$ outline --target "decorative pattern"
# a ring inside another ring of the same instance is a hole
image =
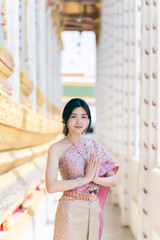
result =
[[[4,183],[0,188],[0,200],[1,204],[0,211],[0,221],[1,229],[2,231],[7,230],[10,228],[10,222],[12,215],[17,208],[18,207],[23,203],[27,196],[31,196],[29,195],[33,193],[33,191],[41,182],[42,176],[43,178],[44,172],[45,158],[41,157],[29,162],[24,166],[25,165],[19,166],[15,171],[14,169],[4,174],[0,175],[0,180]]]
[[[74,179],[78,177],[83,177],[85,172],[84,171],[90,155],[90,153],[95,153],[96,158],[99,163],[98,172],[99,176],[103,176],[107,173],[112,170],[116,174],[117,171],[119,167],[118,166],[112,159],[102,146],[102,145],[98,143],[94,140],[89,138],[83,137],[83,138],[79,140],[75,143],[70,145],[62,155],[59,160],[59,170],[63,179]],[[103,212],[104,204],[110,188],[109,187],[97,186],[97,185],[93,183],[89,183],[80,187],[76,187],[75,190],[79,192],[90,193],[92,193],[89,191],[95,191],[97,192],[97,196],[99,200],[100,210],[100,217],[99,222],[100,220],[99,236],[101,237],[103,226]],[[73,229],[71,224],[70,228],[74,230],[74,226]],[[71,237],[70,235],[67,237]],[[56,225],[60,225],[60,222],[59,224]],[[60,235],[61,236],[57,235],[62,237],[64,237]],[[92,234],[92,229],[91,232]]]
[[[157,97],[157,87],[158,89],[157,80],[157,76],[158,68],[157,64],[158,60],[157,55],[157,48],[158,44],[157,31],[158,18],[157,14],[158,12],[157,5],[157,1],[147,1],[143,0],[142,3],[142,66],[142,83],[141,87],[143,103],[141,110],[141,146],[144,145],[141,149],[141,168],[140,189],[139,193],[140,197],[140,208],[143,210],[140,214],[140,222],[138,239],[152,239],[152,233],[150,221],[151,217],[151,213],[150,200],[148,192],[151,187],[150,184],[150,176],[149,171],[156,165],[157,157],[157,133],[156,129],[157,119],[157,109],[156,105]],[[151,27],[145,27],[149,25]]]
[[[101,32],[98,49],[97,72],[97,87],[98,91],[97,98],[97,112],[97,134],[99,139],[106,147],[116,160],[121,158],[122,164],[122,170],[120,173],[120,178],[123,184],[122,188],[125,193],[127,188],[127,194],[122,194],[122,216],[121,218],[124,225],[128,224],[130,216],[130,210],[129,203],[132,197],[137,198],[137,190],[130,192],[130,175],[126,178],[127,173],[130,171],[130,162],[134,155],[139,155],[139,126],[140,114],[139,116],[140,94],[139,90],[140,88],[140,33],[141,32],[139,24],[140,14],[141,9],[139,1],[108,1],[103,1],[102,14]],[[148,24],[145,29],[149,30]],[[114,202],[117,202],[116,197]],[[150,77],[146,75],[147,78]]]
[[[15,67],[15,64],[11,55],[0,43],[0,77],[1,77],[6,80],[12,75]]]
[[[84,239],[93,240],[98,240],[99,238],[99,206],[98,201],[88,202],[89,201],[77,200],[72,200],[68,197],[64,196],[63,195],[59,202],[55,218],[54,235],[53,239],[56,240],[74,240],[72,239],[80,240]],[[70,214],[67,213],[69,212]]]
[[[45,100],[45,98],[43,94],[39,88],[37,88],[37,104],[40,106],[42,106]]]
[[[17,229],[19,233],[18,234],[22,234],[29,222],[31,222],[37,210],[33,203],[29,208],[25,200],[32,201],[36,196],[34,189],[41,190],[39,184],[44,177],[46,155],[39,155],[44,152],[49,148],[44,148],[43,144],[52,140],[58,135],[62,133],[61,114],[60,104],[61,102],[60,85],[61,87],[59,65],[60,59],[59,54],[61,53],[57,49],[58,43],[52,46],[47,44],[43,41],[47,34],[39,31],[39,34],[43,37],[40,46],[44,45],[43,51],[40,59],[41,63],[41,73],[45,68],[47,69],[42,76],[43,86],[40,82],[39,89],[47,88],[48,76],[47,68],[48,52],[52,55],[57,52],[54,59],[50,62],[50,68],[54,68],[55,77],[51,72],[51,82],[56,82],[54,89],[52,84],[49,85],[51,106],[51,113],[49,117],[46,106],[43,114],[36,111],[37,103],[42,104],[42,95],[38,92],[37,97],[37,79],[36,72],[39,70],[36,57],[38,51],[37,24],[35,20],[37,19],[36,12],[38,9],[36,3],[43,2],[44,6],[44,20],[52,21],[51,16],[47,15],[47,11],[45,7],[45,1],[17,0],[13,3],[5,0],[0,0],[0,56],[0,149],[1,153],[0,182],[2,182],[0,189],[0,230],[10,230],[2,233],[3,239],[17,239]],[[13,222],[11,214],[15,214],[20,208],[20,214],[21,222],[13,217]],[[53,26],[50,34],[50,43],[54,35]],[[39,201],[46,194],[43,189],[43,194],[38,196]],[[52,100],[53,95],[57,97],[54,106]],[[37,147],[33,149],[36,144],[42,149],[39,152]],[[37,161],[32,160],[38,154]],[[44,165],[41,168],[41,159]],[[43,28],[47,31],[47,25]],[[48,96],[49,91],[44,94]],[[30,109],[33,105],[34,110]],[[35,203],[37,206],[38,199]],[[12,169],[16,167],[15,171]]]
[[[34,86],[32,81],[25,73],[23,69],[21,69],[20,76],[20,87],[21,93],[27,97],[28,97],[33,90]]]
[[[0,140],[1,144],[0,145],[0,149],[6,149],[23,146],[35,144],[35,141],[39,140],[37,143],[40,141],[44,142],[49,140],[49,139],[53,138],[53,134],[57,134],[62,131],[62,126],[59,118],[53,119],[55,118],[50,118],[36,113],[32,110],[28,108],[18,104],[7,94],[4,91],[0,90],[0,113],[1,111],[0,120],[0,127],[1,131]],[[34,133],[41,134],[47,134],[42,141],[38,135],[34,137]],[[25,130],[26,132],[26,139],[25,136]],[[21,137],[23,140],[20,141]]]
[[[3,0],[2,3],[1,17],[2,19],[1,26],[3,30],[4,36],[4,43],[5,41],[4,47],[7,49],[8,38],[6,26],[7,22],[6,17],[6,0]]]

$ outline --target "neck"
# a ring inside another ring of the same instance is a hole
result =
[[[83,135],[81,134],[73,134],[69,132],[67,136],[72,142],[73,143],[83,138]]]

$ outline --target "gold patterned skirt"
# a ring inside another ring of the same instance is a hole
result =
[[[55,219],[54,231],[54,235],[53,240],[98,240],[99,238],[99,218],[100,212],[99,201],[97,198],[94,202],[89,201],[79,200],[68,197],[63,195],[59,201],[57,208]]]

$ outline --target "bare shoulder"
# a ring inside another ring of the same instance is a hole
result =
[[[64,150],[65,150],[66,142],[66,138],[65,138],[61,139],[61,140],[57,142],[52,144],[49,149],[49,153],[51,153],[52,155],[52,153],[57,157],[61,156]]]

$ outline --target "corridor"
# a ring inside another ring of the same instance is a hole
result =
[[[120,209],[118,205],[113,205],[110,198],[110,195],[109,195],[104,208],[104,227],[102,235],[102,240],[135,240],[135,239],[129,227],[124,227],[121,225],[120,214]]]
[[[73,97],[83,98],[88,104],[91,110],[92,120],[92,128],[97,140],[104,148],[119,167],[117,174],[118,186],[111,189],[112,202],[108,197],[105,209],[105,220],[102,240],[134,240],[160,240],[160,80],[160,1],[155,0],[15,0],[0,0],[0,240],[51,240],[53,234],[54,216],[59,195],[48,196],[45,187],[45,173],[48,150],[52,144],[60,140],[63,132],[62,113],[64,105]]]
[[[104,226],[101,240],[135,240],[135,239],[129,227],[122,227],[120,217],[120,209],[118,205],[116,205],[112,204],[111,195],[109,192],[104,209]],[[42,235],[40,240],[52,240],[53,235],[54,221],[54,217],[55,211],[53,210],[48,216],[45,227],[44,227]],[[61,194],[56,194],[56,196],[53,195],[52,198],[52,203],[53,209],[56,209],[58,198]],[[22,239],[25,240],[25,239],[26,238]]]

